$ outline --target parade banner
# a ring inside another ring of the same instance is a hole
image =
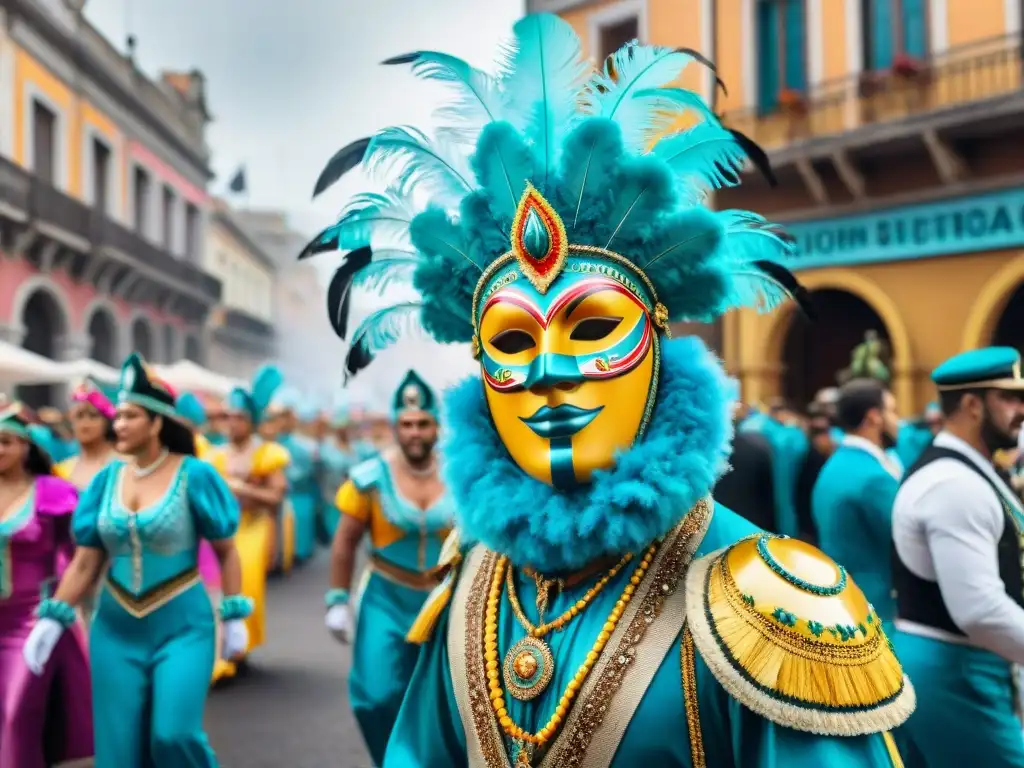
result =
[[[786,224],[786,228],[796,239],[798,248],[787,264],[794,270],[832,266],[847,266],[1005,249],[1024,246],[1024,189],[1016,188],[979,195],[905,206],[867,214]]]

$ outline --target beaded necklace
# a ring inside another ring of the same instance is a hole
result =
[[[515,765],[520,768],[531,766],[534,754],[557,734],[575,698],[616,628],[627,606],[650,566],[658,547],[657,542],[649,547],[615,604],[585,660],[568,684],[547,724],[536,733],[529,733],[512,721],[505,706],[504,695],[498,661],[497,633],[500,602],[507,570],[509,566],[507,557],[501,557],[496,564],[488,595],[484,620],[484,659],[491,703],[502,730],[512,740]],[[533,636],[529,635],[513,647],[505,659],[505,677],[517,687],[528,689],[540,685],[546,686],[553,674],[554,660],[548,647]],[[534,665],[524,664],[526,653],[533,657]],[[520,676],[519,672],[531,672],[527,677]]]

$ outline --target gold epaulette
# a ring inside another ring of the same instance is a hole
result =
[[[460,566],[463,558],[460,546],[461,541],[457,528],[447,536],[441,550],[438,564],[432,571],[440,580],[439,584],[430,592],[406,637],[407,642],[415,644],[426,643],[432,636],[437,623],[452,597]]]
[[[687,617],[696,649],[720,684],[738,701],[761,716],[777,724],[822,735],[849,736],[888,731],[903,723],[915,709],[915,696],[874,610],[843,568],[814,547],[798,540],[764,534],[750,537],[692,563],[687,576]]]

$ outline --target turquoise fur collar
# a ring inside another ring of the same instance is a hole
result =
[[[698,500],[709,494],[727,465],[732,435],[730,411],[736,387],[699,339],[685,338],[663,343],[661,376],[654,414],[643,441],[620,455],[614,468],[596,473],[592,484],[570,493],[560,492],[527,476],[512,460],[492,424],[480,378],[475,377],[454,387],[447,395],[446,410],[449,415],[444,437],[445,477],[456,504],[458,525],[464,541],[478,542],[509,557],[515,565],[529,565],[548,573],[578,569],[602,556],[636,552],[671,529]]]

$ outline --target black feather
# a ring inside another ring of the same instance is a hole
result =
[[[336,225],[332,225],[319,233],[306,244],[298,256],[299,261],[321,253],[330,252],[338,250],[338,239],[337,234],[334,230]]]
[[[348,172],[359,165],[363,160],[367,149],[371,143],[371,138],[362,138],[352,142],[338,151],[328,162],[320,174],[316,182],[313,193],[314,199],[333,185]]]
[[[345,339],[347,334],[349,318],[351,288],[355,277],[358,272],[370,264],[372,257],[372,249],[368,246],[364,246],[349,253],[332,278],[327,293],[327,305],[328,315],[333,329],[341,339]]]
[[[787,292],[791,295],[806,317],[810,320],[816,320],[817,315],[810,292],[804,287],[790,270],[778,263],[767,260],[759,260],[752,263],[755,267],[769,276],[785,288]]]
[[[717,89],[721,89],[722,93],[728,97],[728,92],[725,83],[717,74],[717,68],[712,61],[699,52],[693,49],[685,47],[677,47],[676,52],[688,55],[711,71],[715,78],[716,84],[716,90],[712,95],[712,100],[711,109],[714,110],[717,99]]]
[[[345,362],[344,382],[346,385],[350,378],[368,366],[374,359],[374,355],[362,341],[360,341],[350,347],[346,355]]]
[[[385,66],[400,65],[414,63],[421,56],[422,52],[419,51],[409,53],[395,56],[387,59],[380,63]]]
[[[766,153],[757,143],[739,131],[734,129],[727,129],[736,141],[740,144],[747,156],[773,189],[778,186],[778,181],[772,169],[770,161]]]

